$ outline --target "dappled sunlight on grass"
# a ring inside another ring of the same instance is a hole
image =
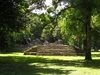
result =
[[[51,63],[44,63],[46,64],[42,63],[31,63],[28,65],[32,66],[36,66],[42,68],[41,70],[42,71],[37,74],[41,74],[41,73],[44,74],[43,70],[44,68],[45,70],[49,69],[49,71],[50,75],[52,74],[53,75],[67,75],[72,71],[74,71],[74,69],[66,68],[68,67],[60,65],[56,66],[58,65]],[[49,75],[47,71],[45,74],[48,75]],[[42,73],[42,72],[43,72],[43,73]]]
[[[94,60],[92,61],[86,61],[84,60],[84,56],[41,56],[27,55],[23,55],[23,53],[14,52],[10,53],[0,54],[0,65],[1,71],[0,69],[0,74],[5,75],[99,75],[100,73],[99,71],[100,67],[100,59],[97,58],[100,58],[99,55],[100,51],[99,53],[91,53],[94,55],[92,55]]]
[[[95,67],[93,67],[95,65],[95,62],[93,66],[91,65],[91,66],[88,66],[89,62],[86,64],[85,62],[82,61],[82,62],[78,62],[78,63],[73,61],[71,62],[70,60],[69,63],[67,61],[66,62],[61,64],[61,62],[57,63],[52,62],[52,63],[30,63],[29,65],[31,66],[37,66],[37,67],[40,67],[45,69],[54,69],[55,70],[61,71],[61,74],[60,74],[57,71],[58,75],[92,75],[93,74],[93,75],[99,75],[100,72],[99,72],[100,67],[98,67],[98,70],[96,66]],[[72,62],[74,62],[75,63],[75,65]],[[53,74],[53,75],[57,75],[57,74]],[[92,71],[93,73],[91,73]],[[82,62],[83,62],[83,63]],[[60,63],[60,64],[59,64]],[[85,63],[85,64],[84,64]],[[93,63],[92,63],[93,64]],[[99,66],[99,65],[98,65]],[[67,73],[68,73],[68,74]],[[47,74],[48,75],[48,74]]]

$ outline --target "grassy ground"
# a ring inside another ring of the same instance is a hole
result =
[[[23,53],[17,53],[11,52],[13,53],[0,54],[0,75],[100,75],[100,52],[92,52],[92,55],[93,61],[86,61],[84,60],[84,56],[37,56],[23,55]]]

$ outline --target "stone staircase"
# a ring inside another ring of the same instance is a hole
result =
[[[75,56],[81,54],[83,54],[83,52],[82,52],[77,48],[73,46],[65,45],[37,45],[39,46],[34,46],[31,48],[25,51],[24,50],[24,55],[39,55],[52,56]]]

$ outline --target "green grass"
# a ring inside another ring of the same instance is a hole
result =
[[[84,56],[37,56],[27,55],[23,55],[23,53],[19,53],[14,52],[10,53],[0,54],[0,75],[100,75],[100,52],[92,52],[92,55],[93,61],[86,61],[84,60]]]

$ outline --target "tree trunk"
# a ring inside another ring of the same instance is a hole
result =
[[[81,51],[82,49],[82,37],[80,33],[78,41],[78,46],[80,49]]]
[[[92,60],[91,53],[91,15],[92,9],[87,9],[86,20],[85,18],[86,31],[86,38],[85,45],[86,43],[85,48],[85,60]]]

